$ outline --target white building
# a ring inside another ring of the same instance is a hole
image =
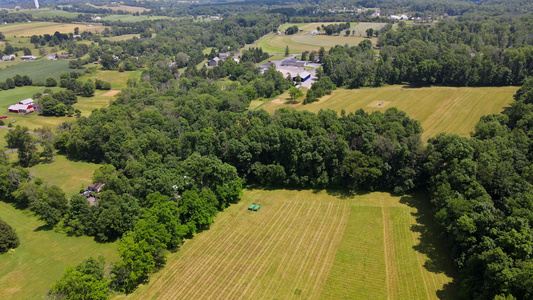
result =
[[[29,98],[24,100],[19,101],[19,104],[24,105],[33,105],[34,103],[33,99]]]

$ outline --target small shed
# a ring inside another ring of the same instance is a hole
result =
[[[301,82],[305,82],[307,80],[311,77],[311,73],[306,71],[305,71],[298,73],[298,75],[301,79]],[[296,75],[294,78],[293,76],[293,80],[295,81],[297,77]]]

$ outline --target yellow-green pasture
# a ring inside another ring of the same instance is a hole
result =
[[[46,294],[53,283],[60,278],[67,266],[76,265],[85,259],[104,255],[108,262],[118,260],[118,254],[115,243],[101,244],[97,243],[90,237],[71,237],[44,228],[44,222],[38,220],[36,216],[28,210],[15,209],[12,205],[0,201],[0,217],[14,228],[20,240],[20,246],[16,248],[14,253],[8,253],[0,255],[0,292],[1,298],[6,300],[31,299],[46,299]]]
[[[131,39],[134,37],[140,38],[140,34],[127,34],[125,35],[115,36],[108,38],[107,39],[107,40],[114,41],[122,41],[126,40]]]
[[[81,77],[81,80],[92,79],[93,81],[97,79],[104,80],[102,81],[110,82],[113,90],[120,90],[127,87],[127,80],[131,78],[132,79],[136,79],[140,78],[140,74],[142,73],[142,70],[123,72],[104,70],[98,70],[98,72],[92,74],[88,74]]]
[[[345,89],[339,89],[311,104],[303,105],[301,100],[296,103],[290,101],[283,95],[273,100],[261,102],[253,101],[249,107],[263,109],[271,113],[282,107],[317,112],[322,109],[330,109],[340,112],[343,108],[347,113],[362,109],[369,112],[376,111],[382,112],[391,107],[395,107],[406,112],[412,118],[420,121],[424,130],[422,137],[424,141],[442,132],[458,134],[462,136],[468,136],[483,115],[499,113],[513,101],[513,96],[518,87],[434,87],[412,88],[396,85],[378,88],[367,88],[351,90]]]
[[[73,33],[75,26],[79,28],[80,32],[90,31],[91,32],[101,32],[104,30],[105,26],[97,24],[88,24],[92,26],[89,26],[82,24],[57,23],[51,22],[28,22],[26,23],[16,23],[6,24],[0,25],[0,31],[5,35],[7,40],[8,40],[14,37],[30,37],[33,35],[54,34],[57,30],[61,33]]]
[[[153,275],[148,284],[142,286],[127,298],[136,299],[369,299],[438,299],[437,292],[445,293],[453,298],[454,290],[448,288],[453,270],[442,268],[441,262],[432,258],[442,256],[415,249],[443,249],[428,232],[432,228],[421,221],[426,208],[419,205],[428,200],[422,195],[399,197],[384,193],[373,193],[358,195],[335,191],[257,190],[246,190],[241,201],[219,214],[210,228],[185,243],[177,253],[170,254],[165,268]],[[259,211],[254,212],[247,209],[252,202],[261,204]]]

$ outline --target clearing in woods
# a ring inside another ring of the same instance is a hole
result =
[[[61,277],[66,267],[79,264],[83,260],[91,257],[105,256],[107,262],[118,260],[118,252],[115,243],[100,244],[95,242],[92,237],[70,237],[65,234],[61,234],[43,227],[44,222],[38,220],[30,210],[20,210],[7,203],[0,201],[0,217],[14,228],[20,240],[20,245],[14,252],[0,255],[0,295],[3,300],[17,299],[45,299],[50,286]]]
[[[412,88],[397,85],[378,88],[367,88],[350,90],[346,89],[338,89],[314,103],[302,105],[303,97],[295,105],[292,101],[275,99],[267,102],[253,101],[250,106],[254,109],[263,109],[271,113],[283,107],[299,110],[307,110],[315,113],[323,109],[330,109],[340,112],[343,108],[347,113],[362,109],[369,112],[376,111],[385,112],[388,108],[395,107],[406,112],[409,117],[420,121],[424,131],[422,135],[423,141],[442,132],[453,133],[463,136],[469,136],[482,116],[490,114],[498,114],[513,101],[513,96],[519,87],[434,87]],[[279,98],[285,99],[282,94]],[[380,107],[379,102],[383,102]]]
[[[192,240],[186,242],[178,252],[170,255],[164,269],[153,275],[149,283],[127,297],[134,299],[287,299],[291,298],[308,299],[437,299],[437,293],[454,297],[455,290],[450,284],[453,271],[442,267],[441,245],[434,244],[438,239],[432,238],[433,228],[426,222],[432,218],[424,218],[427,208],[422,205],[427,199],[423,195],[396,197],[386,193],[373,193],[362,195],[354,195],[329,191],[261,190],[246,190],[242,200],[237,204],[231,206],[219,215],[210,229],[199,234]],[[257,213],[247,209],[252,202],[263,205]]]

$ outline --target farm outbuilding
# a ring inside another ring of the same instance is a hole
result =
[[[305,82],[306,80],[310,79],[311,75],[311,73],[306,71],[302,72],[299,72],[297,76],[293,77],[294,82],[295,81],[298,75],[301,79],[301,82]]]
[[[33,99],[29,98],[27,99],[26,99],[19,101],[19,104],[24,105],[33,105],[34,103]]]
[[[304,61],[300,61],[293,58],[289,58],[291,59],[286,59],[281,61],[281,66],[302,67],[305,66],[306,62]]]
[[[23,114],[29,113],[35,111],[36,107],[32,105],[16,104],[9,106],[8,111],[12,113],[25,113]]]

